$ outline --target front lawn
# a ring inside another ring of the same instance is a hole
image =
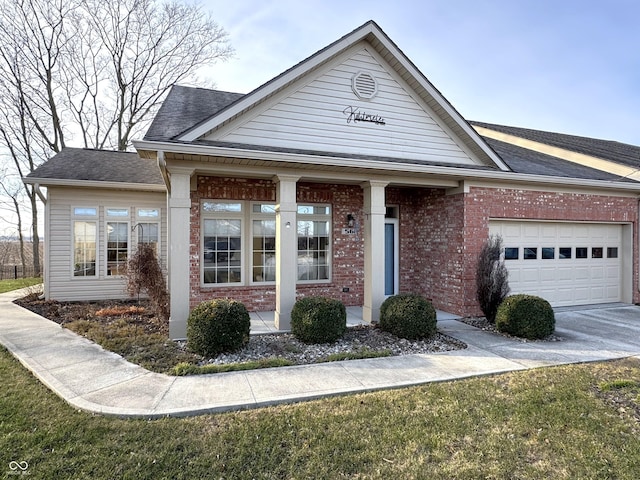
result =
[[[0,293],[4,293],[15,290],[31,286],[37,285],[42,283],[42,278],[38,277],[32,278],[10,279],[0,280]]]
[[[605,478],[636,479],[640,470],[640,430],[638,420],[638,386],[640,382],[640,361],[636,359],[530,370],[404,389],[352,395],[293,405],[182,419],[126,420],[101,417],[74,410],[43,386],[4,350],[0,348],[0,470],[9,477],[12,462],[27,462],[30,478],[153,479],[243,478],[352,478],[385,479],[391,478],[468,479],[488,478],[559,479]]]

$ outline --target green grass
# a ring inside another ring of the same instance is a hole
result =
[[[190,479],[194,478],[257,479],[359,478],[374,479],[402,478],[457,479],[636,479],[640,470],[640,429],[632,408],[619,409],[598,386],[619,380],[640,382],[640,361],[633,359],[621,361],[545,368],[395,390],[353,395],[291,405],[182,419],[128,420],[101,417],[74,410],[40,384],[4,350],[0,349],[0,472],[8,476],[8,464],[13,461],[28,461],[30,478],[83,479]]]
[[[392,355],[392,351],[388,349],[379,350],[375,350],[365,347],[358,350],[355,350],[351,352],[341,352],[332,354],[327,356],[323,361],[328,362],[363,359],[374,358],[388,357]]]
[[[36,277],[38,278],[23,278],[14,280],[12,279],[4,280],[0,280],[0,293],[4,293],[15,290],[31,286],[37,285],[42,283],[42,278]]]
[[[269,358],[246,362],[225,364],[211,364],[199,366],[186,362],[182,362],[178,364],[169,371],[169,374],[177,376],[221,373],[235,371],[243,371],[256,369],[277,367],[290,366],[294,365],[293,362],[283,358]]]

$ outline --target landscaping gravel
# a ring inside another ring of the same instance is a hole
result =
[[[292,334],[277,334],[255,335],[251,336],[248,345],[237,352],[221,354],[214,358],[202,361],[200,365],[238,363],[277,357],[286,359],[298,365],[316,363],[324,360],[332,354],[389,351],[389,356],[441,352],[467,348],[465,343],[443,334],[439,333],[426,340],[412,341],[396,337],[374,326],[359,326],[349,328],[344,337],[332,344],[306,344],[297,340]]]

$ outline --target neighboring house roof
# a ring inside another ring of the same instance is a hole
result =
[[[97,186],[101,183],[108,184],[125,184],[164,188],[164,182],[156,161],[140,158],[137,153],[75,148],[65,148],[46,162],[39,166],[24,179],[29,183],[38,183],[42,185],[61,185],[65,184]]]
[[[611,161],[620,164],[640,169],[640,147],[609,140],[604,140],[565,134],[522,128],[471,121],[472,126],[482,127],[499,132],[570,151]]]
[[[592,180],[618,181],[635,182],[631,179],[621,178],[620,176],[592,168],[549,155],[534,151],[508,143],[485,137],[485,141],[496,151],[507,165],[511,168],[514,173],[543,175]]]

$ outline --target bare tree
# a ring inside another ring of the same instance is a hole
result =
[[[172,0],[4,0],[0,15],[0,147],[16,174],[25,176],[75,138],[85,147],[126,150],[132,138],[140,133],[157,110],[166,92],[175,83],[197,83],[197,69],[229,58],[232,54],[225,31],[198,5]],[[40,272],[37,189],[25,184],[31,215],[35,271]]]

